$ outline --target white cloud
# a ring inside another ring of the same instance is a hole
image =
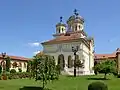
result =
[[[35,55],[39,53],[41,52],[39,51],[33,52],[34,56]]]
[[[34,42],[36,43],[28,43],[29,45],[33,47],[37,47],[41,45],[40,44],[39,42]]]

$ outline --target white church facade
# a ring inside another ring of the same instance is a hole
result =
[[[62,70],[62,74],[74,75],[74,61],[75,59],[74,54],[72,50],[73,46],[74,48],[78,47],[78,50],[76,54],[76,61],[79,60],[83,66],[78,69],[76,69],[76,74],[79,75],[93,75],[94,73],[93,69],[94,65],[94,38],[90,37],[85,33],[84,28],[84,20],[75,10],[74,15],[70,16],[65,25],[62,21],[62,17],[60,17],[60,21],[56,26],[56,33],[52,36],[54,36],[54,39],[41,43],[43,47],[43,53],[47,54],[48,55],[54,56],[54,58],[56,62],[56,64],[60,64],[61,70]]]

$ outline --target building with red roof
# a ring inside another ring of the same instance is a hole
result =
[[[6,62],[5,60],[8,56],[10,59],[10,69],[15,69],[17,72],[19,68],[20,69],[24,72],[26,72],[27,68],[27,62],[31,59],[29,58],[22,57],[18,56],[14,56],[6,55],[5,53],[5,58],[1,53],[0,56],[0,65],[3,67],[4,66]]]
[[[94,74],[92,67],[94,66],[94,39],[93,37],[89,37],[84,30],[84,21],[83,17],[82,17],[78,14],[76,10],[75,9],[74,15],[70,16],[66,22],[66,24],[62,22],[62,17],[60,17],[60,21],[56,26],[56,32],[57,33],[53,34],[54,38],[41,43],[43,47],[43,53],[53,56],[55,58],[56,64],[59,64],[61,68],[62,73],[65,74],[73,75],[74,73],[74,69],[73,64],[75,59],[74,58],[74,54],[75,53],[72,53],[77,51],[77,56],[76,54],[77,60],[80,60],[83,66],[84,67],[80,67],[79,71],[77,68],[77,74],[82,75],[89,75]]]

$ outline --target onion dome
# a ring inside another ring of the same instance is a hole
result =
[[[67,23],[72,22],[79,22],[84,23],[84,18],[80,16],[77,12],[76,8],[74,11],[74,15],[70,16],[68,20],[67,19]]]
[[[60,17],[60,22],[56,24],[56,27],[61,26],[62,26],[66,27],[66,23],[65,25],[62,20],[63,17]]]

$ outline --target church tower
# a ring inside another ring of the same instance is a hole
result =
[[[66,33],[66,23],[65,25],[62,21],[62,17],[60,17],[60,22],[56,24],[56,34],[61,34]]]
[[[84,22],[84,19],[78,14],[76,8],[74,11],[74,15],[70,16],[67,22],[68,26],[68,30],[73,32],[78,31],[82,31],[84,28],[84,24],[83,26]]]

